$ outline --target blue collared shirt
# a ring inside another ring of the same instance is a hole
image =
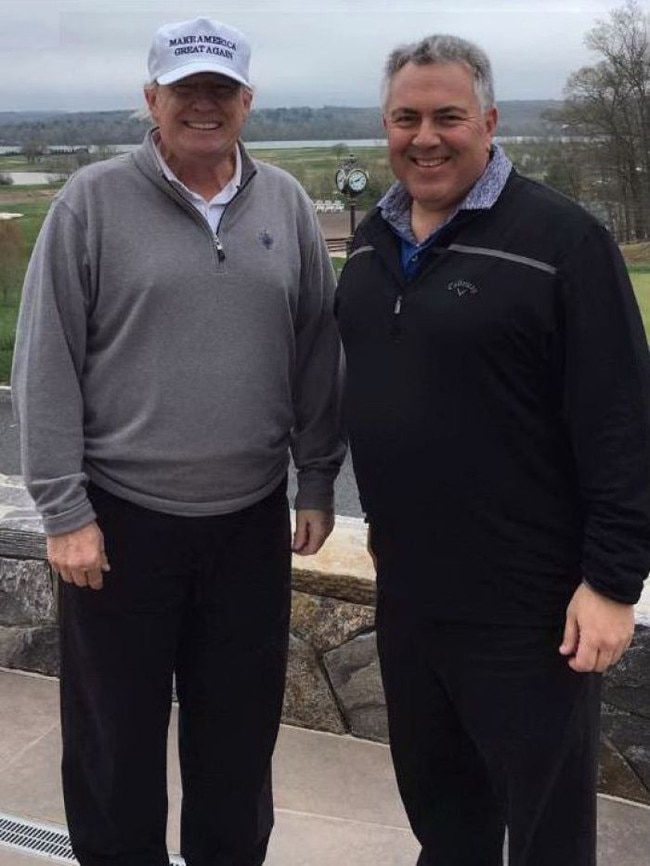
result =
[[[423,252],[433,243],[439,232],[451,222],[460,211],[488,209],[494,205],[502,192],[513,165],[499,144],[493,144],[491,158],[484,172],[457,207],[442,224],[420,243],[416,239],[411,226],[411,212],[412,198],[400,181],[395,182],[377,204],[382,216],[401,240],[401,262],[404,273],[409,279],[414,276],[419,266]]]

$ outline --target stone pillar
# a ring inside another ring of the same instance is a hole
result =
[[[45,560],[45,546],[41,522],[35,514],[20,478],[0,476],[0,666],[54,675],[58,675],[59,665],[57,615],[53,576]]]
[[[383,741],[387,741],[387,725],[383,694],[379,674],[374,629],[375,582],[373,569],[365,548],[365,526],[361,519],[337,517],[335,531],[319,553],[311,557],[293,557],[293,594],[288,682],[284,707],[284,720],[292,724]]]
[[[650,609],[650,587],[649,585],[637,610],[637,621],[633,643],[621,661],[605,675],[603,683],[603,704],[599,790],[628,799],[636,800],[650,805]]]

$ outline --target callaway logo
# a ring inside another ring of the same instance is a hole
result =
[[[467,294],[472,295],[478,294],[478,288],[470,282],[463,280],[457,280],[452,282],[447,286],[447,290],[456,293],[459,298]]]

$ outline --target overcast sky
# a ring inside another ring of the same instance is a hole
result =
[[[141,89],[146,77],[146,57],[153,32],[162,24],[206,14],[244,30],[253,45],[251,69],[258,107],[339,105],[376,106],[382,65],[388,52],[396,45],[435,32],[453,33],[474,40],[486,50],[493,62],[498,99],[560,98],[569,73],[597,60],[583,45],[584,35],[600,19],[608,19],[610,10],[621,7],[624,1],[598,0],[220,0],[216,2],[185,0],[0,0],[0,110],[93,110],[138,108],[141,103]]]

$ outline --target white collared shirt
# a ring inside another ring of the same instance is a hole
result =
[[[175,187],[202,215],[208,222],[212,230],[216,233],[225,207],[236,194],[241,184],[242,170],[242,161],[239,146],[236,146],[236,160],[234,174],[228,183],[209,201],[199,194],[185,186],[177,177],[163,158],[159,148],[159,144],[157,140],[155,150],[161,168],[165,176]]]

